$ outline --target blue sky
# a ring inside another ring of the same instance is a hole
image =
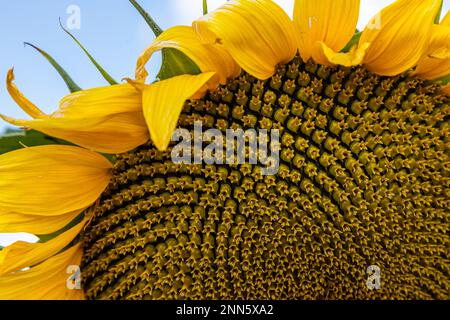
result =
[[[5,88],[4,81],[8,69],[14,67],[17,85],[27,97],[46,112],[55,111],[59,101],[68,91],[63,81],[42,56],[30,47],[24,47],[23,42],[31,42],[52,55],[66,70],[80,87],[87,88],[108,85],[74,42],[60,29],[58,20],[59,16],[65,25],[70,16],[66,11],[73,4],[80,8],[81,25],[79,30],[70,30],[85,46],[101,65],[118,81],[124,77],[133,76],[136,59],[146,46],[151,43],[154,37],[150,29],[128,0],[41,0],[37,1],[17,0],[15,1],[2,1],[0,12],[0,40],[2,44],[0,52],[0,112],[15,117],[25,117],[25,115],[9,96]],[[177,24],[188,24],[194,19],[202,14],[202,0],[182,0],[141,0],[140,3],[149,11],[164,29]],[[150,61],[154,74],[159,64],[159,55]],[[0,120],[0,132],[7,125]],[[222,1],[212,0],[211,5],[216,6]]]
[[[5,88],[4,81],[8,69],[14,67],[17,85],[27,97],[46,112],[51,112],[57,109],[59,100],[69,92],[63,81],[42,56],[29,47],[24,47],[23,42],[30,42],[47,51],[64,67],[80,87],[89,88],[107,85],[95,68],[72,40],[60,29],[58,20],[59,16],[65,24],[68,18],[67,9],[72,5],[79,6],[81,19],[80,30],[71,30],[104,68],[118,81],[124,77],[133,76],[136,59],[143,50],[154,38],[153,34],[141,17],[127,0],[41,0],[37,1],[15,0],[0,3],[0,39],[1,43],[0,58],[0,113],[15,117],[27,117],[9,96]],[[139,0],[141,4],[164,29],[174,25],[183,24],[187,25],[202,14],[202,0]],[[360,17],[358,26],[361,30],[372,16],[394,0],[362,0]],[[22,235],[0,235],[0,245],[4,246],[18,239],[33,241],[33,237]],[[275,0],[291,15],[294,0]],[[158,56],[150,61],[152,75],[156,74],[160,62]],[[209,0],[210,9],[215,9],[226,0]],[[450,0],[444,0],[444,12],[450,9]],[[0,133],[8,126],[0,120]]]

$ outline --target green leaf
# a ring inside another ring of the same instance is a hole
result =
[[[2,246],[0,246],[0,251],[4,249],[4,247]]]
[[[25,146],[29,147],[34,146],[46,145],[55,144],[63,144],[68,145],[69,143],[62,140],[51,137],[37,131],[33,130],[28,131],[18,130],[13,130],[9,129],[4,135],[0,137],[0,154],[2,154],[19,149],[21,149]]]
[[[434,24],[440,24],[440,22],[443,6],[443,1],[441,0],[441,3],[440,8],[437,14],[435,19]]]
[[[53,66],[63,79],[67,86],[71,93],[82,90],[74,81],[64,69],[47,53],[41,49],[30,43],[26,42],[23,44],[26,45],[33,47],[35,49],[44,56],[47,60]]]
[[[117,80],[116,82],[106,71],[103,67],[101,67],[93,57],[85,48],[74,35],[67,30],[62,24],[61,19],[59,20],[60,26],[73,40],[74,40],[85,53],[94,65],[104,78],[109,84],[113,85],[117,84]]]
[[[197,65],[189,58],[179,50],[168,48],[162,50],[162,63],[161,68],[157,76],[158,80],[163,80],[171,78],[179,75],[188,74],[195,75],[201,73],[201,72]],[[129,0],[133,5],[143,17],[155,35],[155,36],[159,36],[163,31],[148,13],[134,0]]]
[[[361,37],[362,33],[362,32],[357,31],[349,42],[346,46],[346,47],[341,51],[346,53],[350,51],[352,47],[358,43]]]
[[[203,0],[203,13],[204,15],[208,14],[208,7],[207,0]]]

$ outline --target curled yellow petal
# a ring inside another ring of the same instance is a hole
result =
[[[364,58],[366,52],[370,45],[369,42],[358,46],[354,46],[348,53],[336,52],[330,48],[323,42],[316,43],[317,49],[314,53],[314,60],[318,63],[326,65],[340,65],[348,67],[357,65],[361,64]]]
[[[86,219],[69,230],[49,241],[44,243],[30,243],[19,241],[7,247],[0,251],[0,277],[10,273],[19,271],[27,267],[31,267],[36,265],[53,256],[62,250],[74,240],[83,228],[86,222]]]
[[[40,235],[50,234],[61,229],[73,220],[80,214],[82,210],[76,210],[76,211],[61,215],[53,216],[32,215],[12,212],[0,213],[0,233],[10,233],[25,232]]]
[[[289,17],[277,4],[269,0],[236,0],[228,2],[221,7],[197,20],[192,25],[204,43],[222,45],[245,71],[259,79],[266,79],[273,75],[277,64],[289,62],[295,56],[297,49],[297,44],[295,32],[292,22]]]
[[[43,216],[54,216],[67,214],[78,210],[80,211],[92,205],[108,185],[112,172],[112,165],[107,159],[96,153],[81,148],[69,146],[50,146],[44,146],[25,148],[0,155],[0,218],[5,214],[12,214],[16,213]]]
[[[366,67],[371,71],[381,75],[392,76],[397,75],[415,66],[423,54],[429,42],[431,29],[442,0],[399,0],[385,8],[371,20],[363,32],[360,39],[360,43],[370,43],[363,62]]]
[[[450,74],[450,26],[440,25],[434,25],[432,29],[432,34],[430,43],[425,53],[420,60],[414,73],[414,75],[427,79],[436,79]]]
[[[304,61],[308,61],[312,56],[317,63],[323,63],[323,61],[318,61],[317,57],[321,57],[321,52],[315,52],[322,49],[316,43],[321,42],[332,51],[338,52],[345,47],[355,33],[358,20],[360,4],[360,0],[296,0],[294,8],[294,23],[296,27],[300,55]]]
[[[143,91],[143,103],[144,113],[150,133],[151,140],[159,150],[166,150],[169,144],[185,102],[190,99],[197,99],[203,96],[208,88],[217,84],[217,79],[214,72],[210,72],[197,75],[183,75],[175,77],[149,85],[137,83],[136,85]]]
[[[17,104],[29,115],[34,118],[43,117],[47,115],[43,112],[35,105],[24,96],[13,82],[15,78],[13,69],[10,69],[7,74],[7,78],[6,81],[7,85],[7,89],[10,95]]]
[[[80,243],[58,254],[35,266],[27,270],[0,276],[0,300],[81,300],[85,298],[82,290],[78,285],[77,275],[76,273],[80,265],[82,256],[82,247]]]
[[[17,88],[11,81],[15,78],[10,70],[11,75],[8,79],[7,85],[14,88],[14,97],[19,106],[36,119],[28,120],[15,119],[0,114],[0,117],[11,124],[37,130],[58,138],[66,140],[86,148],[100,152],[109,153],[122,153],[133,149],[145,143],[149,138],[142,112],[141,95],[137,90],[128,84],[123,84],[80,91],[69,95],[62,99],[59,110],[50,115],[36,114],[30,105]]]
[[[176,49],[182,52],[187,56],[199,67],[202,72],[216,72],[220,79],[220,83],[225,84],[230,78],[234,78],[240,74],[240,68],[227,51],[217,45],[209,44],[203,44],[191,26],[175,26],[163,32],[141,55],[138,60],[136,72],[136,79],[139,81],[145,81],[148,73],[144,67],[149,60],[154,52],[166,48],[171,48]]]

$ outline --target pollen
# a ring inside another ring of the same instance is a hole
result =
[[[450,198],[449,124],[450,105],[439,84],[402,75],[394,77],[383,77],[372,74],[364,68],[326,67],[295,58],[288,64],[279,66],[275,75],[263,82],[245,73],[197,101],[187,102],[179,121],[180,127],[193,130],[195,121],[201,121],[205,129],[214,128],[224,131],[229,128],[256,129],[280,128],[280,166],[277,175],[262,176],[258,165],[246,164],[237,165],[177,164],[171,160],[171,149],[160,153],[150,142],[129,153],[117,156],[112,181],[97,205],[92,221],[82,235],[84,250],[82,270],[83,288],[88,299],[448,299],[450,290],[449,216]],[[367,268],[374,265],[380,268],[381,284],[379,289],[367,288]]]

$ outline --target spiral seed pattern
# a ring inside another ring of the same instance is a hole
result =
[[[200,100],[187,102],[179,125],[192,131],[194,121],[202,121],[204,129],[215,128],[224,131],[229,128],[279,129],[281,133],[280,169],[276,176],[262,176],[257,165],[234,165],[176,164],[171,161],[170,152],[159,152],[150,143],[117,158],[113,179],[96,208],[90,224],[82,236],[85,248],[82,270],[84,291],[89,299],[425,299],[450,299],[449,207],[450,201],[449,123],[450,105],[439,84],[402,75],[395,77],[379,77],[362,68],[327,67],[295,59],[288,64],[279,67],[276,74],[266,81],[260,81],[245,73]],[[368,290],[366,268],[375,264],[381,269],[381,289]]]

